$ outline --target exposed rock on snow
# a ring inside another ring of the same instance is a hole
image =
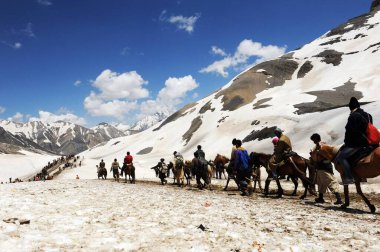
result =
[[[197,117],[193,120],[189,129],[185,133],[182,137],[183,140],[186,141],[186,145],[189,142],[194,132],[196,132],[202,124],[202,120],[199,115],[198,117]]]
[[[338,66],[341,62],[342,61],[342,57],[343,53],[335,51],[336,50],[325,50],[314,57],[319,57],[323,58],[322,61],[323,62],[324,62],[327,64],[333,64],[334,66]]]
[[[299,64],[295,61],[284,58],[279,58],[279,59],[267,61],[259,64],[238,76],[229,87],[223,89],[215,94],[215,99],[223,96],[222,100],[223,104],[223,110],[233,111],[243,106],[252,102],[256,98],[257,94],[266,89],[283,85],[285,81],[290,79],[297,68]]]
[[[148,154],[153,150],[153,147],[149,147],[145,148],[136,153],[137,155],[141,155]]]
[[[199,114],[203,114],[207,111],[209,111],[213,112],[215,109],[216,108],[211,108],[211,101],[207,102],[199,111]]]
[[[275,136],[274,133],[274,129],[277,127],[275,126],[271,127],[266,127],[261,130],[254,130],[247,136],[241,141],[246,142],[257,140],[261,140],[269,138],[273,138]]]
[[[255,103],[253,105],[253,109],[258,109],[263,108],[270,107],[270,105],[266,105],[264,104],[272,99],[273,98],[265,98],[260,100],[259,100]]]
[[[300,78],[306,77],[304,76],[313,69],[313,65],[312,65],[311,61],[306,61],[301,67],[298,72],[297,75],[298,80]]]
[[[360,100],[363,96],[360,91],[355,91],[355,87],[356,83],[349,81],[342,86],[334,88],[334,91],[327,90],[307,92],[307,94],[317,96],[316,100],[312,102],[299,104],[293,106],[298,109],[296,112],[298,114],[311,113],[316,112],[320,112],[337,108],[347,106],[349,101],[351,97],[355,97]]]

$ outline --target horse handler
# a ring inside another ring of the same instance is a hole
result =
[[[314,142],[316,146],[314,148],[310,153],[311,157],[310,162],[311,160],[311,165],[315,167],[316,171],[316,182],[318,186],[319,197],[315,199],[315,203],[325,203],[323,198],[323,194],[329,189],[336,196],[336,200],[335,205],[343,204],[341,197],[338,191],[339,185],[333,173],[333,167],[331,161],[325,158],[319,154],[321,138],[319,134],[315,133],[309,138]]]
[[[114,163],[113,161],[110,172],[112,169],[113,173],[113,176],[118,183],[119,181],[119,172],[120,166],[118,162],[117,163],[117,159],[114,159]]]

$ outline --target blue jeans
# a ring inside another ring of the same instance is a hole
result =
[[[360,150],[360,146],[358,149],[358,147],[352,148],[354,147],[343,147],[338,157],[337,158],[337,162],[343,167],[344,175],[346,179],[353,179],[353,177],[351,171],[351,166],[348,161],[349,158],[351,157]]]

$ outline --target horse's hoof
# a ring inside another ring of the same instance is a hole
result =
[[[227,191],[227,188],[224,188],[223,191]]]
[[[348,205],[347,204],[343,204],[339,207],[342,209],[347,209]]]
[[[376,209],[376,207],[374,205],[370,204],[369,206],[371,213],[375,213]]]
[[[307,197],[303,195],[299,198],[302,200],[303,200]],[[297,195],[293,195],[291,196],[295,196]]]

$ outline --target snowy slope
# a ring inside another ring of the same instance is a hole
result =
[[[349,112],[346,106],[351,96],[357,97],[361,103],[369,103],[362,107],[373,115],[375,125],[380,126],[380,97],[377,92],[380,81],[380,24],[380,12],[376,11],[350,20],[308,44],[277,59],[261,63],[241,73],[219,90],[193,104],[189,104],[169,117],[158,126],[149,129],[139,134],[113,139],[106,144],[81,153],[86,157],[88,166],[81,167],[84,177],[88,170],[93,174],[95,164],[103,157],[108,166],[114,158],[122,159],[128,149],[135,157],[138,177],[153,177],[153,172],[149,168],[156,164],[161,157],[171,159],[174,150],[181,151],[186,159],[190,159],[198,144],[202,145],[208,159],[212,159],[218,153],[228,155],[231,148],[230,142],[234,137],[244,140],[243,146],[250,151],[272,153],[271,137],[275,126],[282,127],[293,142],[294,150],[307,157],[312,144],[309,138],[312,133],[318,132],[326,142],[339,145],[343,143],[344,129]]]

